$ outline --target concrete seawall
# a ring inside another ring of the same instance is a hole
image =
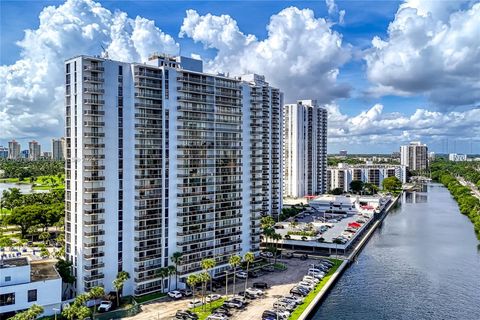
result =
[[[318,293],[301,315],[298,318],[298,320],[304,320],[309,319],[311,315],[313,315],[314,311],[319,307],[320,303],[329,291],[335,284],[340,278],[343,273],[347,268],[351,264],[361,251],[377,228],[383,221],[388,214],[391,209],[395,206],[402,195],[401,192],[397,197],[393,199],[383,211],[382,211],[380,216],[370,228],[364,236],[362,240],[357,244],[353,250],[349,255],[343,262],[320,291]]]

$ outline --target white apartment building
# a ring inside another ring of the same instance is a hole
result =
[[[341,162],[337,167],[329,167],[327,171],[327,189],[332,190],[336,188],[341,188],[347,193],[350,189],[350,183],[355,180],[359,180],[365,183],[371,183],[382,189],[383,187],[382,183],[385,178],[393,176],[397,177],[402,183],[406,183],[407,179],[407,169],[405,165],[383,164],[349,165]]]
[[[42,155],[41,150],[41,145],[36,141],[34,140],[29,142],[29,151],[28,156],[30,160],[39,160]]]
[[[467,161],[467,155],[465,154],[450,153],[449,156],[449,161],[461,162],[462,161]]]
[[[283,157],[282,161],[283,171],[283,196],[295,198],[324,193],[326,189],[327,147],[327,110],[318,106],[316,100],[300,100],[295,104],[286,104],[283,109]]]
[[[235,78],[204,73],[201,61],[189,58],[154,55],[146,63],[127,63],[95,57],[79,56],[66,61],[66,256],[74,265],[77,293],[99,285],[110,291],[118,270],[127,271],[131,277],[124,286],[124,294],[142,295],[160,290],[162,286],[156,271],[171,264],[171,255],[177,251],[183,254],[178,276],[182,286],[187,275],[199,271],[201,259],[215,257],[217,274],[225,269],[232,254],[243,254],[248,251],[258,252],[260,242],[260,219],[263,214],[279,215],[281,208],[281,117],[282,93],[268,84],[262,76],[250,75]]]
[[[8,159],[19,159],[21,151],[20,150],[20,145],[17,141],[13,140],[8,142]]]
[[[65,138],[61,137],[63,138],[56,139],[52,139],[52,156],[53,160],[64,160],[65,158]]]
[[[409,171],[423,171],[428,170],[428,149],[427,145],[423,144],[419,141],[412,141],[409,145],[401,146],[400,150],[401,156],[401,165],[407,166]]]
[[[62,289],[62,281],[60,276],[55,269],[53,262],[39,261],[30,261],[25,257],[2,259],[0,262],[0,319],[7,319],[16,312],[24,311],[34,304],[41,305],[44,309],[43,316],[54,314],[55,309],[60,310]]]

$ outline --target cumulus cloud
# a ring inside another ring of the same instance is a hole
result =
[[[480,3],[475,3],[469,6],[470,1],[429,1],[411,0],[401,4],[394,18],[388,28],[388,36],[385,40],[375,37],[372,41],[372,48],[366,52],[367,72],[368,79],[376,86],[370,89],[370,93],[377,95],[393,94],[403,95],[426,94],[433,103],[445,108],[457,106],[470,106],[480,102]]]
[[[412,115],[407,116],[396,112],[388,113],[384,112],[384,105],[376,104],[369,109],[365,110],[354,116],[348,116],[342,113],[338,104],[328,104],[327,108],[329,116],[329,143],[370,145],[385,144],[392,144],[396,147],[402,143],[414,140],[420,140],[439,141],[446,138],[465,139],[477,139],[480,135],[480,109],[473,109],[460,112],[455,111],[445,112],[433,111],[421,108],[416,110]]]
[[[322,18],[315,18],[313,10],[289,7],[272,16],[267,27],[268,35],[266,39],[260,41],[256,36],[249,34],[244,34],[239,28],[235,20],[227,15],[216,16],[209,14],[201,16],[194,10],[187,10],[180,33],[180,37],[190,37],[196,42],[200,42],[207,48],[217,49],[217,55],[211,60],[205,62],[206,69],[211,72],[229,72],[233,74],[242,74],[254,72],[265,75],[272,84],[281,88],[285,93],[288,101],[303,97],[311,97],[325,103],[340,97],[347,97],[350,89],[348,85],[337,83],[340,66],[350,59],[350,47],[342,44],[342,36],[331,29],[332,23]]]
[[[144,61],[150,53],[157,51],[178,54],[178,45],[172,37],[164,33],[154,25],[154,22],[140,17],[129,18],[126,13],[119,11],[113,12],[90,0],[69,0],[57,7],[50,6],[43,9],[39,17],[39,27],[34,30],[26,30],[24,38],[17,43],[21,48],[21,59],[14,64],[0,66],[0,137],[6,139],[11,137],[24,138],[62,135],[64,95],[63,88],[63,61],[75,55],[100,53],[102,44],[107,49],[110,58],[125,61]]]

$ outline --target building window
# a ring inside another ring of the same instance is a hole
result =
[[[6,276],[5,278],[5,282],[7,282],[11,281],[11,276]]]
[[[5,294],[0,294],[0,307],[2,306],[15,304],[15,293],[9,293]]]
[[[37,301],[37,289],[32,289],[34,290],[28,290],[28,302],[32,302]]]

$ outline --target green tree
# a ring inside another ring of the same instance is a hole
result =
[[[39,239],[43,241],[44,241],[45,244],[47,244],[49,239],[50,239],[50,234],[51,233],[43,231],[45,232],[43,232],[39,235]]]
[[[96,287],[92,287],[88,293],[89,300],[90,299],[95,300],[103,298],[105,296],[105,292],[103,287],[95,286]],[[94,305],[94,313],[96,313],[96,302]]]
[[[200,280],[197,274],[192,274],[188,276],[186,281],[188,286],[192,289],[193,295],[193,300],[195,300],[195,290],[196,286],[199,282]]]
[[[38,225],[37,215],[38,207],[37,205],[30,205],[28,206],[15,207],[11,212],[6,218],[6,223],[18,226],[20,229],[22,239],[27,235],[27,231],[28,231],[30,227]]]
[[[116,279],[113,280],[113,286],[115,289],[116,290],[117,306],[121,306],[120,305],[119,293],[122,291],[124,284],[130,277],[129,273],[125,271],[121,271],[117,273],[117,275]]]
[[[246,263],[246,269],[247,277],[245,280],[244,297],[245,297],[248,282],[249,270],[250,264],[252,264],[254,262],[255,258],[254,254],[251,252],[246,252],[243,258],[243,259]]]
[[[330,191],[329,193],[333,195],[342,195],[344,191],[343,188],[335,188],[331,190]]]
[[[18,313],[14,316],[9,318],[11,320],[33,320],[35,319],[43,313],[44,309],[40,306],[36,304],[35,304],[25,311]]]
[[[229,263],[231,267],[232,267],[234,272],[233,275],[233,295],[235,295],[236,291],[236,270],[239,265],[240,265],[241,261],[241,257],[237,255],[232,255],[229,260]]]
[[[167,276],[168,276],[168,272],[167,268],[160,268],[156,270],[156,275],[161,278],[161,286],[162,294],[165,290],[164,285],[165,282],[164,281]]]
[[[207,272],[203,272],[199,274],[198,273],[199,282],[200,282],[202,286],[201,295],[201,300],[203,304],[203,308],[205,311],[206,299],[206,290],[207,284],[210,279],[210,277],[208,273]]]
[[[354,180],[350,182],[350,188],[352,192],[356,193],[360,193],[363,189],[364,185],[363,181],[359,180]]]
[[[72,304],[62,310],[62,316],[69,320],[73,320],[77,315],[78,309],[81,307],[75,304]]]
[[[90,316],[91,314],[91,309],[85,306],[79,306],[76,311],[76,317],[79,319],[84,319]]]
[[[176,275],[176,268],[174,266],[170,265],[167,267],[168,283],[168,288],[169,292],[171,289],[171,277],[175,275]]]
[[[395,176],[391,176],[384,179],[382,183],[383,189],[390,192],[396,191],[402,188],[402,184],[400,180],[396,177]]]
[[[213,276],[212,272],[216,265],[216,263],[215,259],[211,258],[209,259],[203,259],[201,262],[201,266],[203,270],[209,273],[210,273],[210,290],[213,290],[212,284]]]
[[[175,288],[178,289],[178,265],[181,264],[183,255],[181,252],[174,252],[172,255],[171,260],[174,264],[175,268]]]

